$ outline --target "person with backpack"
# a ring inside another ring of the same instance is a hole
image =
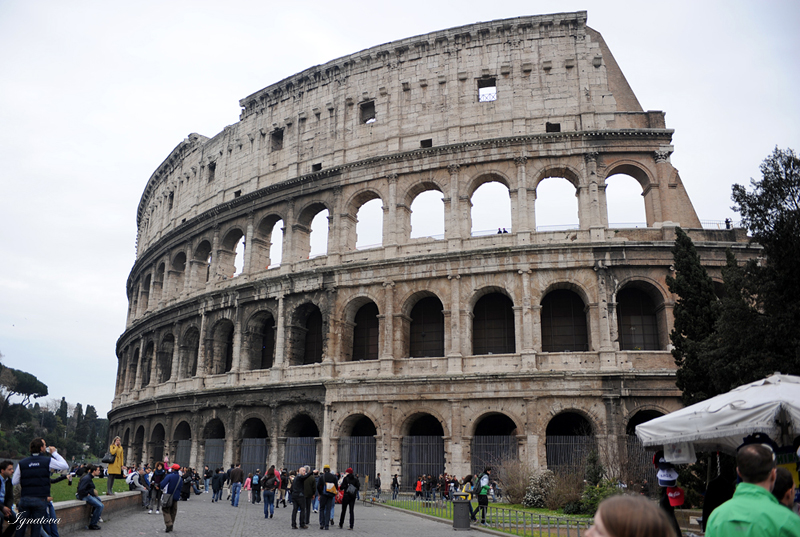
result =
[[[264,512],[265,518],[273,518],[275,506],[275,492],[279,486],[279,480],[276,474],[274,464],[268,470],[264,477],[263,492],[264,490]]]
[[[338,527],[342,530],[348,506],[350,511],[349,522],[349,527],[352,531],[354,527],[354,507],[357,493],[360,487],[358,479],[354,476],[352,468],[348,468],[342,481],[340,487],[344,492],[341,502],[341,513]]]
[[[260,469],[257,469],[253,475],[251,479],[252,503],[255,504],[259,504],[261,501],[261,483]]]
[[[333,519],[333,506],[335,502],[335,498],[337,491],[337,480],[335,475],[331,473],[330,465],[324,465],[323,472],[319,477],[317,483],[317,488],[320,498],[319,520],[321,529],[327,529]]]
[[[179,472],[180,468],[179,464],[174,464],[169,468],[171,470],[161,482],[162,495],[161,508],[166,528],[166,532],[172,532],[178,509],[178,504],[183,486],[183,480]],[[169,503],[169,495],[173,499]]]
[[[481,524],[486,525],[486,514],[488,507],[488,495],[491,487],[490,478],[492,470],[490,467],[486,467],[483,473],[476,478],[475,490],[477,494],[478,506],[472,516],[474,522],[479,508],[482,515]]]

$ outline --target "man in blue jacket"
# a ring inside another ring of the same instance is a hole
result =
[[[20,518],[32,521],[39,521],[35,523],[23,523],[17,533],[18,537],[23,537],[25,533],[25,528],[30,527],[30,536],[39,537],[42,525],[41,520],[48,518],[47,509],[50,495],[50,472],[69,470],[69,465],[57,452],[55,447],[48,448],[43,438],[35,438],[30,445],[30,456],[25,458],[20,461],[12,476],[12,485],[21,484],[21,498],[19,504]]]
[[[162,492],[162,513],[166,528],[166,532],[172,532],[178,509],[178,503],[180,499],[180,495],[183,484],[183,479],[179,472],[180,468],[179,464],[173,464],[170,468],[171,471],[162,480],[160,485]],[[168,506],[163,506],[163,497],[170,494],[173,498],[172,504]]]
[[[99,522],[103,509],[103,503],[99,498],[93,483],[93,478],[98,477],[102,467],[91,465],[87,466],[87,470],[81,478],[78,487],[77,493],[78,499],[84,501],[93,508],[90,524],[87,529],[94,530],[100,530]]]

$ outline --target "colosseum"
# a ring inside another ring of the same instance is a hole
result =
[[[247,472],[270,465],[353,467],[364,476],[399,474],[404,486],[420,474],[466,473],[487,462],[515,457],[533,467],[568,467],[593,447],[609,462],[642,458],[630,434],[634,425],[681,407],[669,341],[675,297],[666,287],[676,226],[688,231],[715,281],[719,281],[726,247],[737,249],[741,258],[754,254],[742,229],[704,229],[670,160],[672,134],[661,111],[644,111],[600,34],[587,26],[585,11],[492,21],[439,31],[378,46],[307,69],[241,99],[240,121],[210,138],[194,133],[177,145],[148,180],[137,210],[137,259],[126,282],[129,305],[126,328],[117,343],[118,373],[109,429],[122,437],[128,462],[160,460],[167,452],[173,461],[197,467],[242,463]],[[622,174],[639,183],[646,222],[636,228],[609,225],[605,179]],[[574,189],[578,218],[573,226],[537,226],[538,186],[558,179]],[[512,222],[506,233],[476,231],[471,212],[487,182],[503,186]],[[419,230],[422,221],[440,222],[443,233]],[[363,210],[369,205],[379,217],[364,226]],[[367,231],[378,237],[378,244],[363,244]],[[423,210],[415,201],[433,199]],[[323,246],[314,252],[313,237]]]

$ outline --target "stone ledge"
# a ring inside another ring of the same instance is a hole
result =
[[[56,517],[60,520],[58,526],[59,534],[63,535],[85,529],[89,522],[91,511],[91,507],[84,501],[70,500],[55,503]],[[141,509],[141,492],[135,491],[117,493],[113,496],[100,495],[104,508],[102,518],[108,522],[118,516],[126,515],[137,510]]]

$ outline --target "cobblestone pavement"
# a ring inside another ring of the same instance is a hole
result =
[[[312,512],[309,528],[305,530],[291,530],[291,507],[276,509],[273,519],[264,519],[263,504],[251,504],[244,493],[238,508],[231,507],[230,501],[211,502],[211,494],[192,495],[191,500],[179,502],[178,513],[172,534],[180,536],[214,536],[251,537],[255,536],[300,535],[320,532],[318,514]],[[355,526],[353,531],[348,530],[349,512],[343,530],[338,527],[341,506],[337,504],[335,512],[335,524],[330,526],[329,534],[340,534],[344,537],[367,536],[418,537],[422,535],[426,537],[453,536],[452,523],[442,523],[391,509],[377,506],[365,506],[359,501],[355,509]],[[143,510],[133,514],[117,517],[101,524],[102,532],[78,532],[125,537],[166,534],[162,515],[150,514]]]

